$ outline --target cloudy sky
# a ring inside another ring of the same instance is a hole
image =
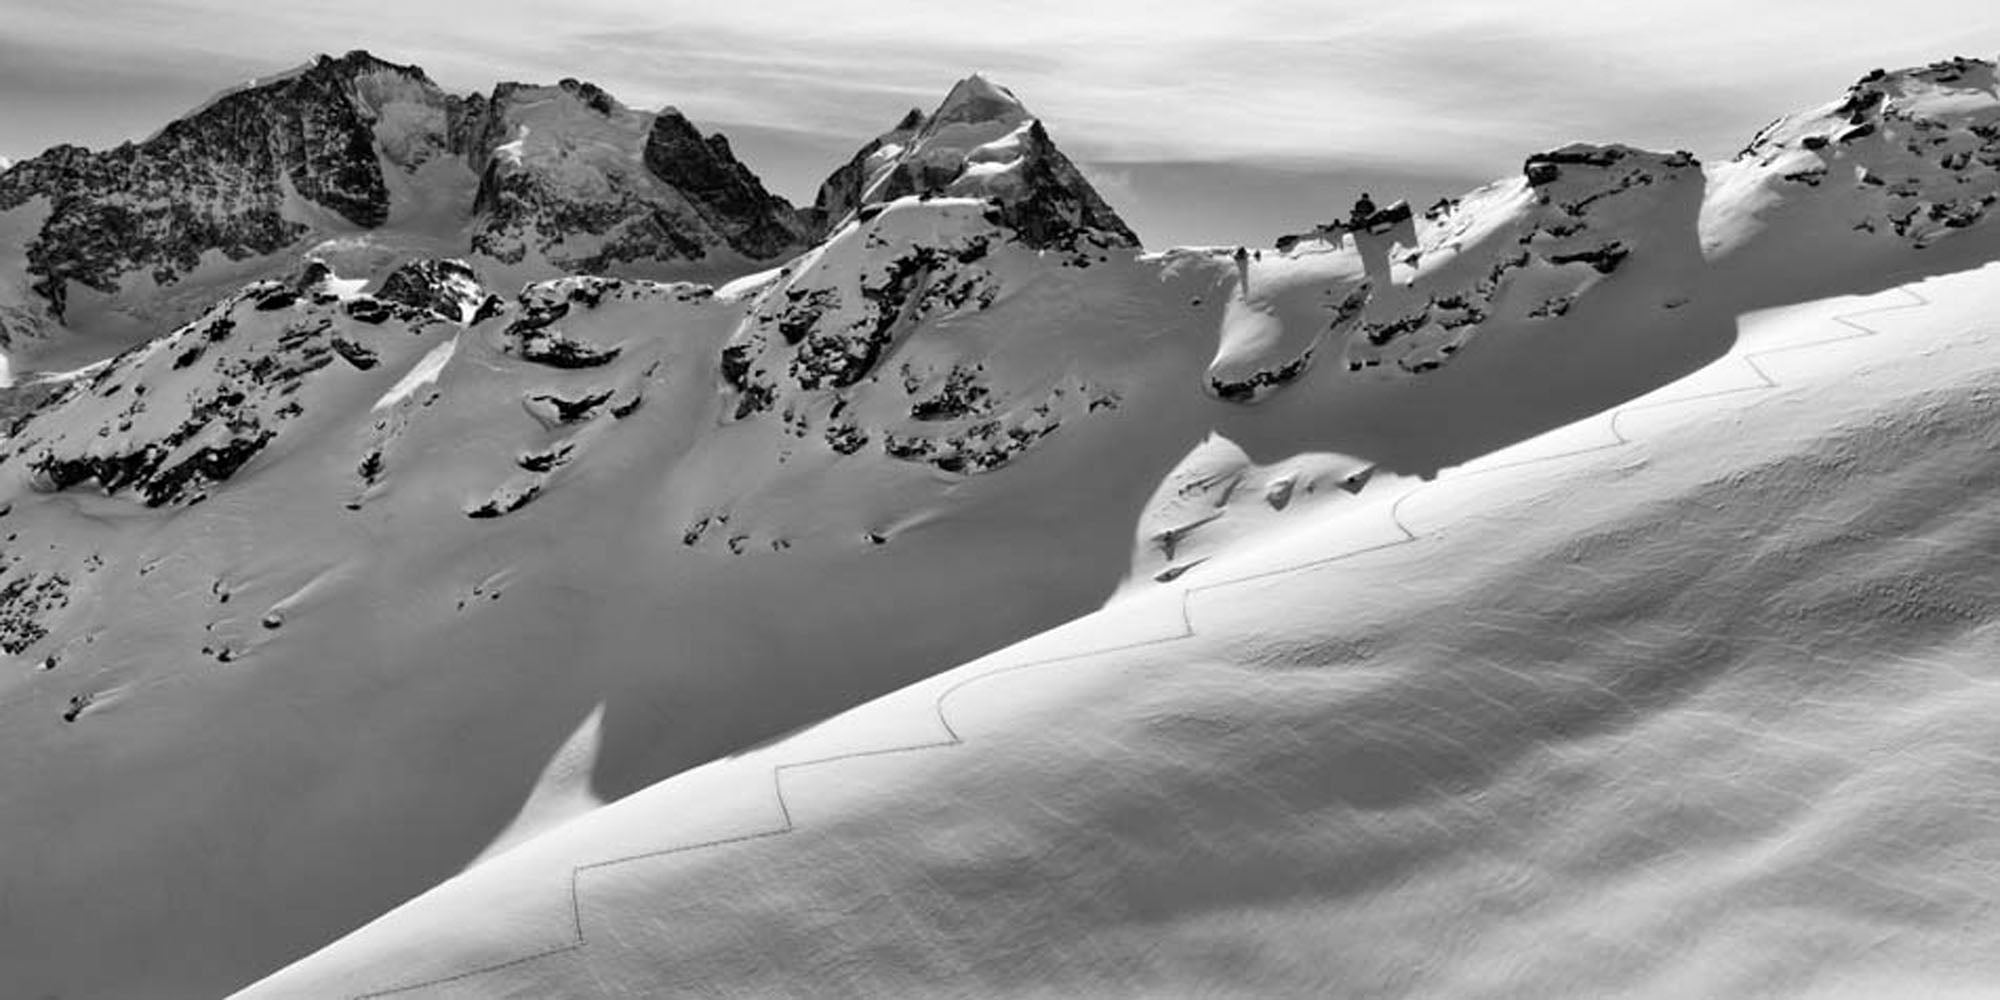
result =
[[[0,0],[0,156],[22,157],[64,140],[97,147],[144,135],[222,86],[298,63],[315,52],[364,48],[393,61],[415,63],[452,89],[485,89],[498,80],[592,79],[634,107],[671,103],[731,136],[746,159],[780,194],[806,201],[824,173],[911,106],[930,107],[958,76],[977,69],[1020,94],[1150,244],[1259,241],[1334,212],[1364,186],[1378,197],[1433,198],[1516,170],[1524,154],[1572,139],[1618,140],[1724,158],[1776,114],[1833,99],[1866,69],[2000,51],[2000,5],[1988,0],[1934,0],[1921,4],[1827,0],[1676,0],[1672,2],[1405,0],[1394,4],[1288,0],[988,0],[757,0],[738,3],[614,0],[440,2],[184,0]]]

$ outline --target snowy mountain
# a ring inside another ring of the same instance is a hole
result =
[[[994,199],[999,204],[1003,222],[1031,246],[1072,249],[1079,238],[1101,249],[1139,246],[1139,239],[1085,181],[1072,163],[1056,148],[1038,119],[1010,92],[976,74],[958,83],[929,117],[914,108],[893,129],[867,144],[822,186],[811,212],[821,225],[832,229],[855,215],[908,196]]]
[[[746,269],[745,262],[769,260],[803,248],[807,229],[789,204],[765,191],[760,182],[735,158],[723,136],[705,137],[673,107],[654,114],[629,110],[592,85],[566,79],[553,88],[503,84],[480,107],[479,134],[472,139],[470,156],[485,164],[472,208],[481,221],[470,239],[473,253],[516,267],[533,258],[542,272],[607,274],[631,272],[635,266],[702,262],[715,255],[731,258],[723,274]]]
[[[368,145],[374,176],[322,150],[260,150],[212,206],[263,204],[303,234],[245,258],[253,274],[169,333],[44,384],[0,443],[0,840],[7,844],[0,966],[23,995],[191,997],[261,997],[673,995],[1454,995],[1516,982],[1535,995],[1814,993],[1808,957],[1864,986],[1925,969],[1938,990],[1983,979],[1981,876],[1992,859],[1975,822],[1985,727],[1958,725],[1984,678],[1984,515],[1961,497],[1985,481],[1990,345],[1978,334],[2000,257],[2000,106],[1992,63],[1961,61],[1866,78],[1841,101],[1779,121],[1728,164],[1605,143],[1531,154],[1518,175],[1432,207],[1302,227],[1288,248],[1144,250],[1013,94],[976,76],[866,145],[796,214],[676,112],[633,113],[586,83],[439,98],[421,75],[352,55],[224,95],[152,143],[222,110],[242,121],[299,113]],[[577,274],[507,291],[495,274],[772,261],[718,285]],[[451,254],[385,252],[398,218],[461,219]],[[145,144],[21,164],[0,191],[96,155],[146,159]],[[157,268],[144,239],[64,266]],[[1910,899],[1885,887],[1957,872],[1970,891]],[[1847,946],[1812,946],[1779,918],[1802,909]],[[1931,311],[1861,321],[1911,282]],[[1845,758],[1822,735],[1833,721],[1857,727]]]
[[[637,113],[590,84],[568,79],[551,88],[502,83],[489,95],[448,95],[415,67],[396,65],[356,50],[224,91],[144,141],[100,152],[59,145],[0,177],[0,345],[20,371],[33,364],[80,365],[185,321],[235,285],[288,271],[302,251],[318,254],[357,278],[378,278],[412,256],[461,256],[502,287],[569,273],[726,278],[803,248],[807,228],[789,204],[765,191],[719,136],[703,136],[676,111]]]

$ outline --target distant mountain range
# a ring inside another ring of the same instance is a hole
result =
[[[961,179],[949,170],[949,151],[883,157],[885,147],[931,149],[965,119],[1021,113],[1017,102],[982,80],[968,80],[929,118],[916,110],[830,177],[813,207],[799,208],[768,192],[721,135],[705,136],[676,109],[635,112],[594,85],[569,78],[549,87],[504,82],[488,94],[448,94],[416,67],[397,65],[356,50],[226,90],[144,140],[101,151],[61,145],[9,169],[0,179],[0,341],[19,371],[45,353],[72,363],[83,360],[65,329],[114,343],[144,339],[184,322],[236,284],[286,272],[303,253],[320,256],[352,276],[377,278],[415,256],[461,256],[501,288],[564,274],[722,280],[803,251],[867,199],[943,192]],[[1080,223],[1136,241],[1042,131],[1026,137],[1042,196],[1017,198],[1022,231],[1059,239],[1069,205],[1081,206]]]
[[[245,986],[425,892],[399,919],[245,996],[376,997],[435,987],[496,996],[673,995],[680,966],[634,958],[603,978],[558,961],[582,935],[577,866],[660,851],[665,825],[706,823],[705,807],[607,827],[598,808],[766,742],[805,761],[829,717],[1025,638],[1080,655],[1062,624],[1125,601],[1169,608],[1170,638],[1241,625],[1247,666],[1154,722],[1230,749],[1248,728],[1218,691],[1292,691],[1257,658],[1359,661],[1372,639],[1311,634],[1351,603],[1333,591],[1274,596],[1251,618],[1186,602],[1226,565],[1400,502],[1390,494],[1673,383],[1733,350],[1741,317],[2000,260],[2000,83],[1992,63],[1968,59],[1864,77],[1836,100],[1774,122],[1728,162],[1602,143],[1525,153],[1520,173],[1433,205],[1382,204],[1344,220],[1301,219],[1286,247],[1146,249],[1014,94],[975,75],[860,148],[803,208],[770,194],[729,148],[672,109],[639,113],[578,80],[452,96],[416,70],[352,52],[223,93],[147,140],[97,152],[61,146],[0,173],[0,318],[14,377],[0,469],[0,981],[21,997],[208,999]],[[818,909],[762,909],[845,994],[876,995],[895,934],[952,930],[869,888],[894,859],[828,867]],[[1057,742],[1039,762],[1084,794],[1174,787],[1177,764],[1142,754],[1084,776]],[[1032,807],[946,793],[899,802],[893,818],[956,844],[986,844],[953,809]],[[836,899],[896,920],[861,958],[816,930]],[[1139,900],[1124,938],[1090,938],[1112,971],[1154,962],[1148,929],[1176,918]],[[563,845],[539,883],[481,882],[493,855],[536,842]],[[868,747],[939,741],[929,697],[923,715],[870,730]],[[1028,936],[978,946],[1022,969],[1073,944]],[[1032,893],[986,915],[1025,934],[1051,915]],[[1637,601],[1586,619],[1614,631],[1653,613]],[[981,864],[1039,864],[1053,854],[997,844]],[[1216,951],[1218,968],[1268,958],[1240,940]],[[646,918],[612,934],[642,952],[660,926]],[[1077,694],[1054,730],[1087,728],[1091,701]],[[1575,561],[1642,529],[1578,539]],[[943,938],[911,951],[950,966],[960,954]],[[1663,500],[1649,524],[1708,516]],[[953,870],[897,882],[948,891]],[[947,762],[909,782],[967,779]],[[769,770],[742,794],[772,806]],[[1481,551],[1452,549],[1467,574],[1485,565]],[[1289,876],[1256,902],[1288,906]],[[1218,871],[1187,855],[1190,885]],[[1171,996],[1217,985],[1159,980]],[[1566,626],[1528,615],[1522,634]]]

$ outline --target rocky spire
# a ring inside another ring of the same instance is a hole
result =
[[[675,188],[691,202],[704,221],[747,258],[768,259],[801,244],[807,228],[789,202],[768,192],[758,178],[735,157],[726,138],[719,133],[705,137],[677,108],[667,107],[655,116],[643,154],[643,162],[654,175]]]
[[[891,131],[870,142],[823,184],[812,214],[822,233],[832,230],[864,205],[883,203],[910,195],[981,198],[993,201],[1001,222],[1036,247],[1071,247],[1082,238],[1102,246],[1137,247],[1140,241],[1052,141],[1043,124],[1009,91],[976,74],[958,82],[929,117],[912,111]]]

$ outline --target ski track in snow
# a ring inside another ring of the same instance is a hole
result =
[[[1848,328],[1838,335],[1734,354],[1758,378],[1755,384],[1629,404],[1610,409],[1607,421],[1612,440],[1560,452],[1471,468],[1421,484],[1401,494],[1388,507],[1389,518],[1402,537],[1286,566],[1188,587],[1181,591],[1178,633],[1006,665],[953,682],[937,694],[932,707],[941,736],[930,741],[846,752],[779,764],[772,768],[772,786],[778,813],[778,823],[768,828],[734,836],[675,845],[573,866],[569,881],[572,938],[543,950],[453,974],[352,995],[351,1000],[376,1000],[446,985],[586,948],[590,944],[583,916],[582,892],[584,876],[626,864],[783,836],[797,829],[785,792],[785,780],[790,773],[853,760],[950,748],[967,742],[950,721],[946,702],[975,684],[1027,670],[1183,641],[1196,636],[1191,607],[1197,594],[1304,571],[1417,542],[1424,537],[1404,522],[1402,504],[1443,481],[1455,482],[1471,477],[1617,449],[1636,443],[1618,427],[1624,413],[1776,389],[1782,385],[1758,359],[1879,335],[1880,331],[1858,321],[1859,317],[1916,309],[1932,303],[1906,284],[1888,290],[1906,295],[1911,301],[1834,315],[1828,321]]]

